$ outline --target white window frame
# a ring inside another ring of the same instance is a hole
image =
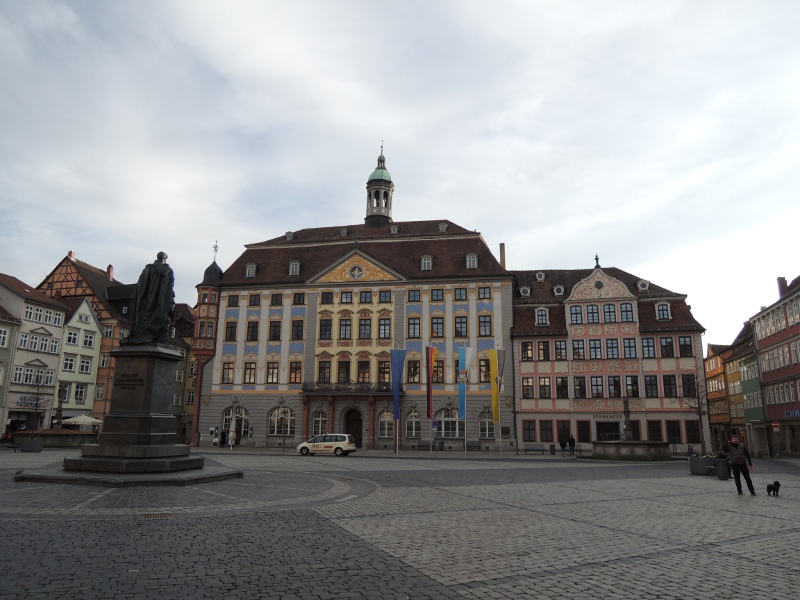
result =
[[[421,257],[421,271],[432,271],[432,257],[429,255],[425,255]]]
[[[248,278],[254,278],[256,273],[256,267],[255,263],[249,263],[246,265],[245,272],[245,277]]]
[[[79,341],[80,336],[78,330],[72,329],[68,329],[66,337],[66,343],[70,345],[77,345]]]
[[[478,258],[477,254],[473,253],[466,254],[466,269],[478,269]]]

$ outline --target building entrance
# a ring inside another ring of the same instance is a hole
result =
[[[618,440],[621,438],[620,427],[619,423],[614,421],[608,422],[601,422],[596,422],[597,440],[602,441]]]
[[[362,417],[359,411],[355,409],[351,409],[345,416],[344,433],[353,434],[357,448],[362,448],[362,434],[363,422]]]

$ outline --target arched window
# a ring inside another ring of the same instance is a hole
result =
[[[378,433],[379,437],[386,437],[390,438],[394,437],[394,423],[392,411],[387,410],[380,413],[379,418],[379,431]]]
[[[429,271],[432,270],[432,258],[430,255],[426,255],[421,258],[421,270],[425,271]]]
[[[406,427],[406,438],[421,438],[421,427],[420,412],[413,410],[407,414],[405,423]]]
[[[297,276],[299,275],[300,267],[300,262],[296,260],[291,260],[289,266],[289,275],[292,276]]]
[[[223,430],[226,434],[227,442],[225,443],[230,444],[231,437],[235,436],[234,444],[239,444],[243,437],[248,437],[250,428],[249,423],[249,415],[247,410],[241,406],[231,406],[223,414]]]
[[[439,426],[436,431],[436,438],[460,438],[464,436],[464,421],[459,419],[458,408],[445,408],[435,412],[434,419],[440,422]]]
[[[479,437],[486,439],[494,439],[495,435],[495,429],[491,411],[485,410],[479,414]]]
[[[321,435],[327,433],[327,413],[322,410],[318,410],[314,412],[312,420],[312,436]]]
[[[271,410],[269,414],[269,435],[281,435],[294,436],[296,423],[294,410],[289,407],[278,407]]]
[[[248,263],[246,266],[246,270],[245,277],[247,278],[251,278],[255,277],[256,271],[256,267],[255,263]]]

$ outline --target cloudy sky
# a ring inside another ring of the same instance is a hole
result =
[[[195,288],[219,244],[218,263],[225,270],[248,244],[303,228],[363,222],[366,178],[375,166],[382,139],[395,187],[394,220],[446,219],[481,232],[494,253],[505,242],[509,269],[592,268],[596,253],[602,266],[617,267],[687,296],[696,317],[707,329],[705,343],[730,343],[746,319],[778,299],[776,278],[800,276],[796,230],[800,219],[800,2],[788,1],[494,1],[443,0],[137,1],[0,0],[0,270],[36,286],[69,251],[98,268],[113,263],[117,279],[131,284],[160,249],[169,252],[179,302],[195,303]]]

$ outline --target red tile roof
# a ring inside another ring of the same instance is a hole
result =
[[[36,303],[53,307],[64,310],[68,309],[66,305],[59,301],[54,299],[39,291],[33,286],[31,286],[10,275],[0,273],[0,284],[6,287],[27,300]]]

